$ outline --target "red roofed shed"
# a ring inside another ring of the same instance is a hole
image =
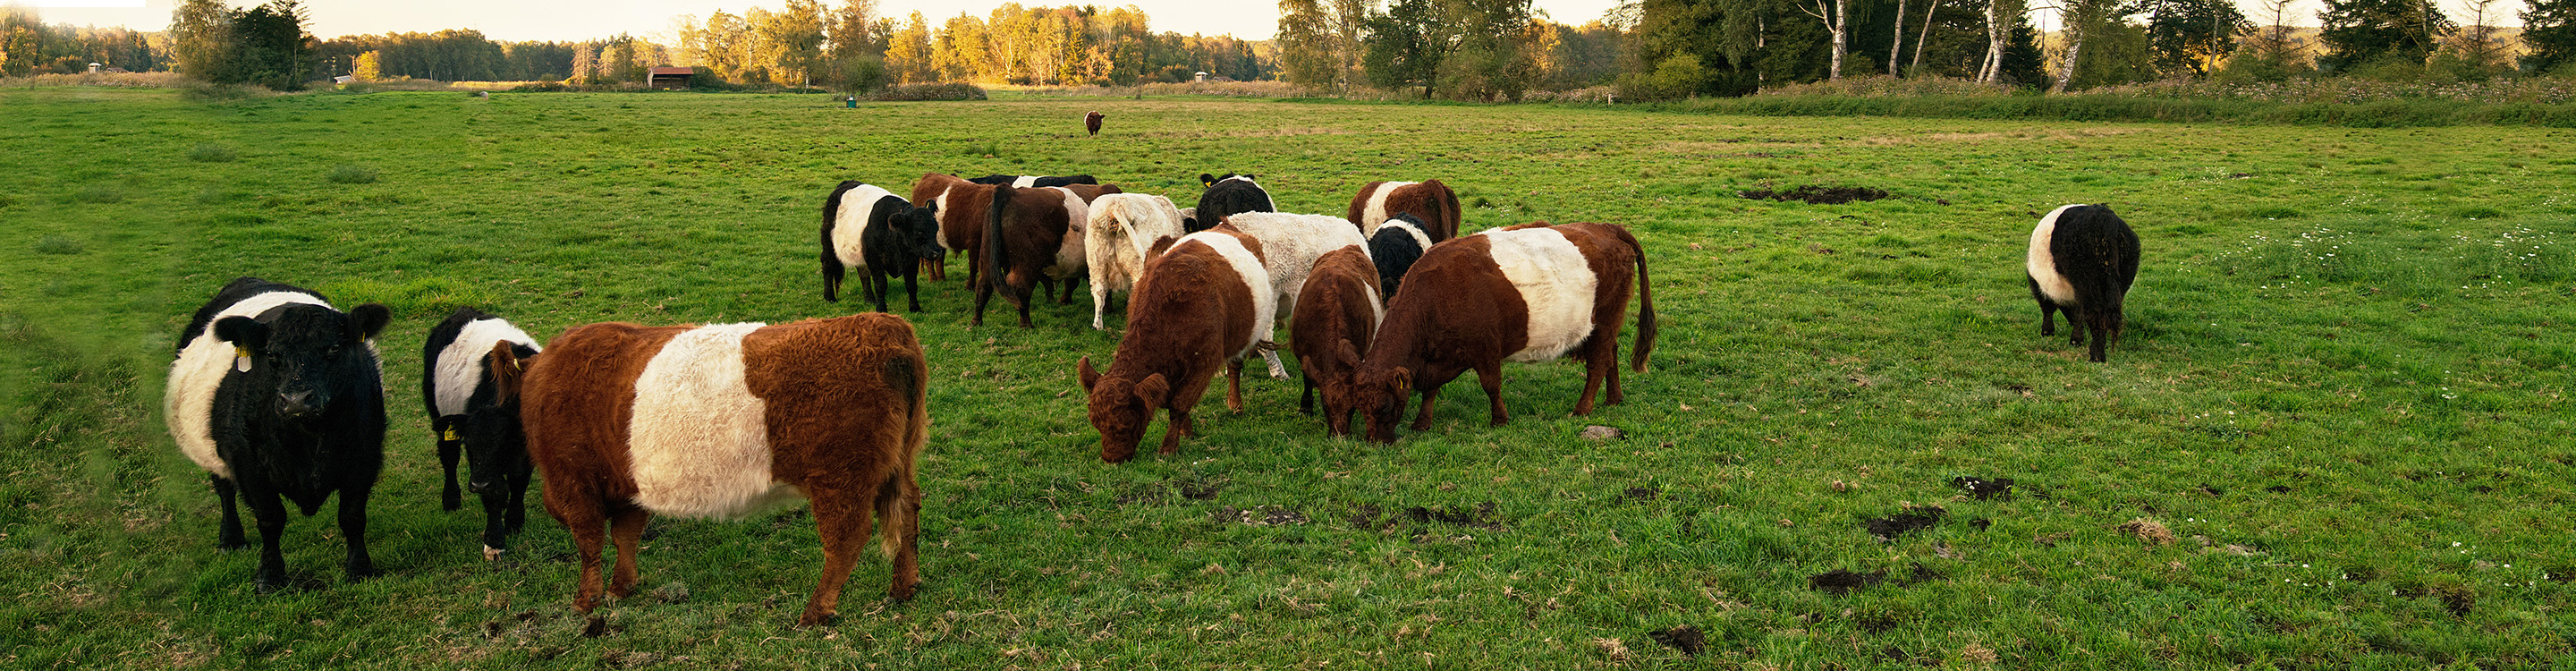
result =
[[[654,67],[650,69],[649,84],[651,88],[669,90],[687,89],[691,87],[691,80],[694,74],[693,68],[685,67]]]

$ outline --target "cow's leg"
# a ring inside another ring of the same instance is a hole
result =
[[[1109,299],[1109,290],[1102,284],[1094,282],[1090,288],[1095,307],[1092,325],[1095,330],[1105,330],[1105,312],[1107,303]]]
[[[1480,383],[1489,399],[1490,426],[1502,426],[1508,424],[1509,416],[1503,401],[1502,386],[1501,361],[1498,359],[1476,368]],[[1587,384],[1585,402],[1589,402],[1590,388]],[[1579,409],[1577,414],[1583,414]]]
[[[1617,352],[1614,346],[1604,365],[1607,382],[1607,405],[1617,405],[1624,402],[1624,395],[1621,383]]]
[[[909,470],[892,474],[880,489],[877,499],[877,517],[883,546],[893,563],[888,595],[898,602],[911,599],[920,582],[917,553],[918,517],[922,494]]]
[[[2082,309],[2075,305],[2061,305],[2057,308],[2065,314],[2070,337],[2069,345],[2083,345],[2086,340],[2086,329]]]
[[[906,272],[903,276],[907,290],[909,305],[908,312],[919,312],[921,308],[918,299],[918,293],[916,281],[917,272]]]
[[[970,326],[979,327],[983,324],[985,311],[993,293],[992,288],[979,283],[975,283],[970,280],[970,284],[973,288],[974,294],[974,313]]]
[[[221,476],[208,473],[213,487],[219,498],[220,516],[218,542],[218,549],[222,551],[240,550],[249,546],[243,532],[236,505],[237,491],[232,481]]]
[[[1313,414],[1314,410],[1313,404],[1316,386],[1311,376],[1301,376],[1301,395],[1299,405],[1301,414]]]
[[[1229,411],[1240,414],[1246,407],[1241,385],[1242,373],[1246,362],[1240,359],[1231,361],[1228,371],[1228,381]]]
[[[507,545],[506,538],[511,529],[507,515],[516,504],[517,496],[510,489],[509,480],[505,478],[501,484],[497,484],[479,493],[486,519],[486,524],[481,538],[486,561],[496,559]]]
[[[588,613],[595,609],[601,600],[602,588],[601,556],[605,538],[606,519],[600,507],[603,502],[593,501],[566,503],[557,499],[554,484],[548,484],[547,505],[549,512],[565,525],[575,544],[581,565],[581,577],[573,607],[577,612]]]
[[[277,493],[256,487],[243,487],[246,501],[251,510],[262,540],[261,554],[254,580],[255,589],[260,593],[271,593],[286,586],[286,576],[279,544],[289,514]]]
[[[1068,277],[1065,281],[1063,296],[1059,301],[1059,305],[1071,305],[1074,297],[1077,281],[1082,276]]]
[[[798,622],[799,627],[821,626],[832,619],[841,591],[864,548],[871,529],[869,500],[860,498],[870,492],[841,482],[830,482],[819,479],[808,482],[812,509],[825,555],[820,582]]]
[[[1606,377],[1616,374],[1616,337],[1603,337],[1609,331],[1603,331],[1596,326],[1594,338],[1582,348],[1586,379],[1573,414],[1578,416],[1587,415],[1594,409],[1594,401]],[[1609,403],[1618,403],[1615,391]]]
[[[1166,435],[1158,451],[1162,455],[1172,455],[1177,453],[1179,444],[1183,437],[1197,435],[1191,420],[1190,411],[1184,408],[1173,408],[1170,412]]]
[[[459,510],[462,506],[462,499],[457,477],[457,467],[461,452],[461,441],[448,439],[443,431],[437,441],[438,456],[444,471],[444,480],[442,492],[442,509],[448,511]]]
[[[638,554],[642,533],[650,515],[648,511],[634,505],[625,505],[611,514],[611,535],[616,545],[618,552],[611,581],[607,588],[608,593],[619,598],[630,596],[636,589],[638,582]]]
[[[532,481],[533,464],[526,461],[520,461],[506,481],[506,485],[510,490],[510,498],[506,513],[506,531],[515,533],[524,527],[526,493]]]
[[[361,485],[342,488],[338,493],[339,497],[337,516],[338,526],[347,545],[344,563],[344,571],[349,580],[353,582],[374,576],[375,572],[365,539],[367,522],[367,504],[371,494],[372,481]]]
[[[889,303],[891,285],[889,276],[872,267],[867,274],[868,290],[877,307],[878,313],[890,312]]]
[[[1021,295],[1018,302],[1019,327],[1025,329],[1033,328],[1030,316],[1031,305],[1034,301],[1029,296]]]
[[[1416,420],[1411,426],[1412,431],[1427,431],[1431,425],[1438,386],[1426,383],[1421,386],[1421,394],[1422,398],[1418,416]]]

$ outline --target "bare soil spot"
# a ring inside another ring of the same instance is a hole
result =
[[[1867,520],[1865,524],[1869,531],[1883,540],[1891,540],[1902,534],[1932,526],[1946,516],[1946,510],[1937,506],[1910,507],[1906,510],[1887,517]]]
[[[1783,201],[1801,201],[1811,204],[1841,204],[1857,201],[1873,201],[1889,197],[1889,193],[1885,190],[1867,187],[1805,185],[1782,191],[1764,190],[1739,191],[1739,195],[1744,199]]]
[[[1218,523],[1236,523],[1259,526],[1274,526],[1303,524],[1310,521],[1306,515],[1298,511],[1277,506],[1264,505],[1248,509],[1237,509],[1230,506],[1222,506],[1211,512],[1211,521]]]
[[[1657,642],[1673,648],[1690,657],[1697,657],[1705,648],[1704,634],[1693,625],[1684,625],[1666,630],[1648,632],[1648,636]]]

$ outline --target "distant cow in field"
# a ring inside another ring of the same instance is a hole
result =
[[[1466,371],[1476,371],[1489,398],[1492,425],[1509,421],[1501,396],[1501,364],[1506,361],[1537,362],[1570,355],[1586,360],[1586,384],[1573,414],[1587,415],[1606,375],[1609,405],[1624,400],[1617,372],[1617,334],[1624,320],[1632,279],[1639,295],[1639,325],[1633,365],[1641,373],[1656,336],[1656,322],[1642,247],[1625,228],[1612,224],[1574,223],[1557,225],[1530,224],[1463,236],[1430,248],[1408,275],[1407,289],[1392,300],[1373,344],[1355,373],[1356,404],[1368,417],[1368,439],[1391,443],[1406,400],[1418,388],[1422,401],[1413,430],[1428,430],[1438,388]]]
[[[1151,254],[1152,245],[1159,239],[1183,237],[1181,213],[1168,198],[1156,195],[1122,193],[1103,196],[1091,203],[1084,233],[1085,256],[1095,309],[1093,328],[1105,331],[1105,312],[1110,292],[1131,290]]]
[[[1399,289],[1403,276],[1434,243],[1420,227],[1420,220],[1409,214],[1397,214],[1379,225],[1369,238],[1368,245],[1371,259],[1378,273],[1378,283],[1386,297],[1391,298]]]
[[[755,323],[662,327],[607,322],[575,328],[554,339],[523,376],[522,406],[529,453],[543,474],[546,509],[570,530],[583,566],[575,609],[588,613],[602,597],[601,547],[612,535],[619,551],[607,593],[624,598],[637,588],[637,548],[648,517],[655,514],[735,520],[802,497],[809,500],[825,553],[820,583],[798,622],[804,626],[822,624],[833,616],[843,586],[871,533],[871,513],[892,563],[890,596],[908,600],[919,582],[916,540],[921,493],[915,479],[916,460],[926,441],[926,364],[912,327],[898,316],[871,313],[772,326]]]
[[[1097,136],[1101,129],[1104,116],[1101,112],[1095,111],[1086,112],[1085,119],[1085,126],[1090,136]]]
[[[1056,176],[1006,175],[989,175],[983,177],[973,178],[967,181],[988,186],[1005,185],[1017,188],[1053,187],[1080,185],[1098,185],[1096,178],[1090,175]]]
[[[2108,350],[2119,342],[2124,325],[2123,301],[2135,278],[2140,262],[2140,241],[2127,224],[2104,205],[2065,205],[2044,216],[2032,232],[2026,259],[2026,273],[2031,292],[2042,312],[2042,335],[2055,335],[2054,312],[2065,311],[2071,333],[2070,344],[2084,344],[2088,330],[2092,338],[2088,359],[2106,363]]]
[[[1261,242],[1262,255],[1280,315],[1291,314],[1306,277],[1318,258],[1328,251],[1348,246],[1366,245],[1366,241],[1344,220],[1333,216],[1264,212],[1245,212],[1229,216],[1223,221]],[[1289,379],[1274,349],[1264,348],[1261,353],[1273,378]],[[1262,324],[1262,341],[1273,341],[1275,330],[1272,324]]]
[[[227,550],[247,547],[235,506],[237,489],[251,509],[263,540],[254,585],[263,594],[285,586],[286,575],[279,542],[288,519],[284,502],[293,502],[306,517],[315,514],[329,496],[338,493],[337,523],[347,547],[343,570],[353,582],[375,574],[365,540],[367,502],[382,467],[385,421],[380,360],[372,342],[392,318],[386,306],[369,303],[342,314],[314,291],[248,277],[233,280],[196,312],[180,336],[164,402],[165,417],[180,451],[209,473],[221,507],[218,546]]]
[[[906,282],[910,311],[920,311],[916,279],[923,261],[938,261],[946,254],[938,239],[940,230],[936,202],[919,208],[882,188],[855,181],[842,181],[825,201],[822,214],[820,262],[826,300],[837,302],[839,285],[848,269],[859,269],[864,297],[874,301],[878,311],[887,311],[891,277],[900,275]]]
[[[1272,321],[1275,306],[1258,240],[1222,225],[1212,230],[1186,235],[1148,263],[1128,306],[1126,329],[1108,371],[1099,373],[1085,355],[1077,364],[1078,380],[1088,396],[1089,419],[1101,435],[1101,458],[1116,464],[1132,458],[1157,408],[1171,413],[1160,454],[1176,454],[1181,437],[1196,434],[1190,415],[1220,367],[1228,373],[1227,408],[1242,411],[1240,376],[1243,359],[1261,341],[1261,329]]]
[[[939,223],[938,243],[948,252],[967,258],[969,287],[974,286],[980,277],[980,252],[994,186],[975,182],[940,173],[926,173],[914,183],[909,201],[919,207],[932,210]],[[934,281],[946,279],[944,260],[924,263],[930,279]]]
[[[1068,238],[1073,222],[1087,213],[1079,198],[1064,189],[992,187],[981,240],[981,277],[975,284],[975,316],[972,323],[979,327],[988,301],[997,293],[1019,310],[1019,324],[1023,329],[1032,327],[1029,317],[1032,293],[1042,280],[1073,277],[1080,272],[1081,238]]]
[[[456,476],[460,452],[470,468],[466,489],[479,497],[487,520],[482,540],[485,559],[496,559],[507,547],[506,538],[524,525],[524,496],[534,469],[526,454],[516,390],[526,362],[541,351],[534,339],[506,320],[463,306],[432,328],[423,350],[422,390],[444,475],[442,508],[453,511],[462,507]]]
[[[1248,174],[1228,174],[1222,177],[1204,173],[1200,176],[1205,188],[1197,205],[1184,222],[1186,231],[1193,233],[1212,227],[1231,215],[1244,212],[1268,212],[1277,211],[1268,193]]]
[[[1331,436],[1349,435],[1353,390],[1350,377],[1367,351],[1385,311],[1378,287],[1378,274],[1361,246],[1353,245],[1329,251],[1317,259],[1303,284],[1291,321],[1291,346],[1302,371],[1301,411],[1311,411],[1317,390],[1322,390],[1325,423]]]
[[[1348,207],[1348,220],[1360,227],[1364,234],[1373,234],[1378,226],[1396,215],[1411,214],[1433,244],[1457,236],[1461,226],[1463,212],[1453,191],[1437,179],[1420,182],[1379,181],[1364,185]]]

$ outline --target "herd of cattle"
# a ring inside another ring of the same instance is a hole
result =
[[[1196,432],[1190,415],[1220,370],[1228,375],[1227,407],[1241,411],[1241,367],[1257,354],[1281,380],[1275,321],[1287,319],[1307,412],[1320,394],[1327,432],[1348,436],[1354,412],[1365,418],[1367,439],[1390,443],[1411,398],[1421,397],[1413,431],[1428,430],[1438,389],[1469,370],[1477,373],[1495,426],[1509,420],[1501,397],[1502,362],[1581,358],[1587,374],[1575,414],[1589,414],[1606,381],[1606,404],[1622,402],[1617,341],[1633,286],[1640,306],[1630,367],[1642,373],[1658,330],[1643,245],[1622,225],[1586,223],[1516,225],[1462,236],[1458,198],[1440,181],[1368,183],[1341,217],[1280,213],[1252,175],[1202,175],[1203,193],[1193,208],[1080,176],[959,178],[933,172],[913,184],[909,199],[861,182],[842,182],[825,200],[820,237],[824,298],[837,301],[848,278],[880,312],[798,322],[651,327],[613,322],[574,327],[545,344],[503,319],[465,307],[432,328],[423,349],[422,395],[445,475],[442,506],[462,508],[456,463],[466,457],[466,486],[484,505],[483,555],[496,559],[520,525],[531,475],[542,472],[545,509],[571,531],[582,564],[577,610],[635,591],[637,544],[650,514],[737,519],[800,498],[810,501],[826,554],[822,579],[799,624],[825,623],[872,529],[893,561],[891,596],[906,599],[918,584],[916,460],[926,441],[928,361],[909,321],[886,313],[893,276],[903,277],[910,309],[919,311],[918,279],[944,280],[947,254],[964,254],[978,326],[989,298],[1000,293],[1027,328],[1032,299],[1071,303],[1074,283],[1088,281],[1100,330],[1112,292],[1128,293],[1123,334],[1105,371],[1083,356],[1075,365],[1105,462],[1131,459],[1158,409],[1169,413],[1161,454]],[[263,541],[254,584],[265,593],[286,583],[278,542],[291,500],[309,517],[335,493],[351,580],[373,573],[365,542],[366,501],[382,467],[385,418],[377,337],[392,319],[387,307],[369,303],[342,313],[314,291],[245,277],[233,281],[197,311],[180,337],[164,408],[179,450],[208,472],[221,503],[220,547],[245,549],[235,494],[249,505]],[[2121,333],[2121,301],[2137,270],[2138,238],[2105,207],[2073,204],[2049,213],[2032,232],[2026,271],[2048,335],[2063,310],[2079,344],[2091,332],[2091,360],[2102,361]],[[619,549],[613,575],[602,581],[602,545],[613,540]]]

